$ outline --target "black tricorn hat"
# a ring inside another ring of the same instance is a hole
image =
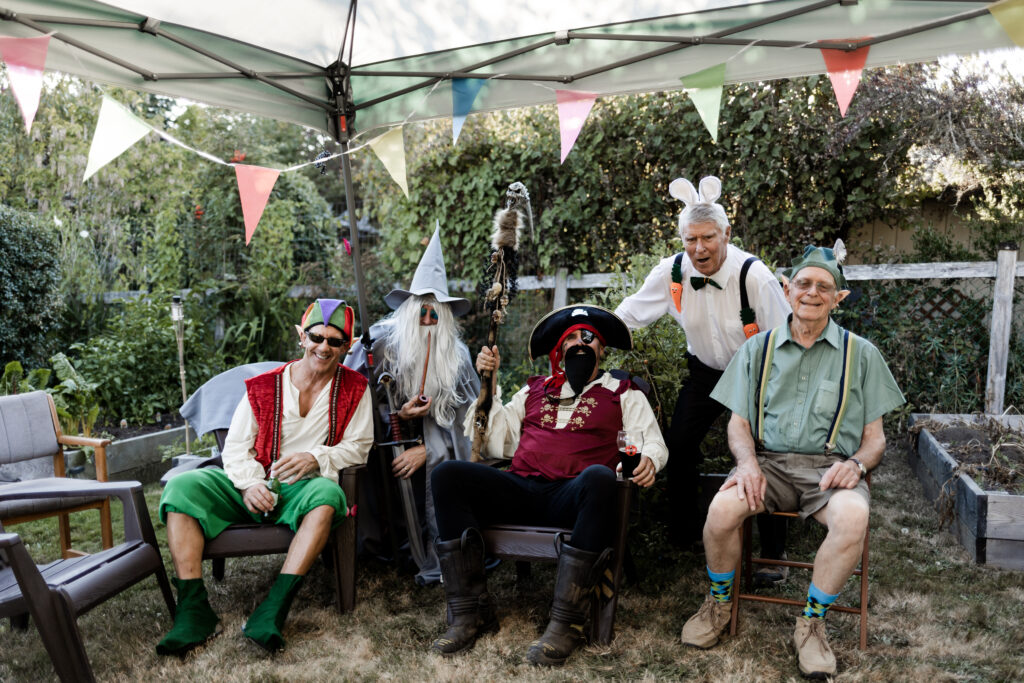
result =
[[[531,359],[549,355],[565,331],[576,324],[587,324],[595,329],[604,340],[606,346],[629,350],[633,348],[631,333],[623,321],[611,311],[601,307],[587,304],[578,304],[557,309],[544,316],[536,325],[530,337],[529,351]]]

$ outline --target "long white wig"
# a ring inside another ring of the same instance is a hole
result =
[[[401,403],[407,401],[419,392],[427,350],[427,332],[431,333],[431,348],[424,394],[432,398],[430,414],[439,426],[448,428],[453,425],[457,408],[471,398],[460,391],[461,365],[469,356],[465,345],[459,337],[459,331],[449,305],[439,304],[432,295],[408,297],[385,321],[387,325],[383,336],[384,346],[382,366],[396,377]],[[422,304],[432,304],[438,315],[438,324],[430,326],[420,326],[420,312]]]

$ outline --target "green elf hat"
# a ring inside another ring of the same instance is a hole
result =
[[[802,255],[794,260],[791,267],[782,271],[782,275],[789,280],[793,279],[800,270],[807,267],[817,267],[828,271],[833,277],[838,290],[848,290],[848,284],[843,272],[841,264],[845,259],[846,255],[845,245],[841,240],[837,240],[833,248],[819,247],[812,245],[807,245]]]
[[[354,312],[352,308],[347,306],[344,300],[322,298],[316,300],[309,305],[302,317],[301,328],[306,331],[315,326],[321,324],[332,326],[344,333],[348,340],[352,339],[354,323]]]

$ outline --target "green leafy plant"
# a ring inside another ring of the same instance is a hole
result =
[[[88,381],[75,369],[65,354],[59,352],[50,358],[57,377],[61,382],[50,390],[56,407],[62,430],[69,434],[79,434],[90,437],[99,414],[100,406],[95,394],[97,383]]]
[[[21,363],[15,360],[5,364],[3,376],[0,380],[0,395],[7,395],[23,393],[44,389],[48,383],[51,372],[48,368],[33,369],[26,375]]]

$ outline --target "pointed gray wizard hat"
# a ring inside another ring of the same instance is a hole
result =
[[[403,302],[411,296],[433,295],[438,302],[450,304],[452,314],[458,317],[471,311],[472,305],[468,299],[449,296],[446,271],[441,247],[439,223],[437,223],[432,237],[414,274],[409,290],[394,289],[384,298],[385,302],[392,310],[396,310]]]

